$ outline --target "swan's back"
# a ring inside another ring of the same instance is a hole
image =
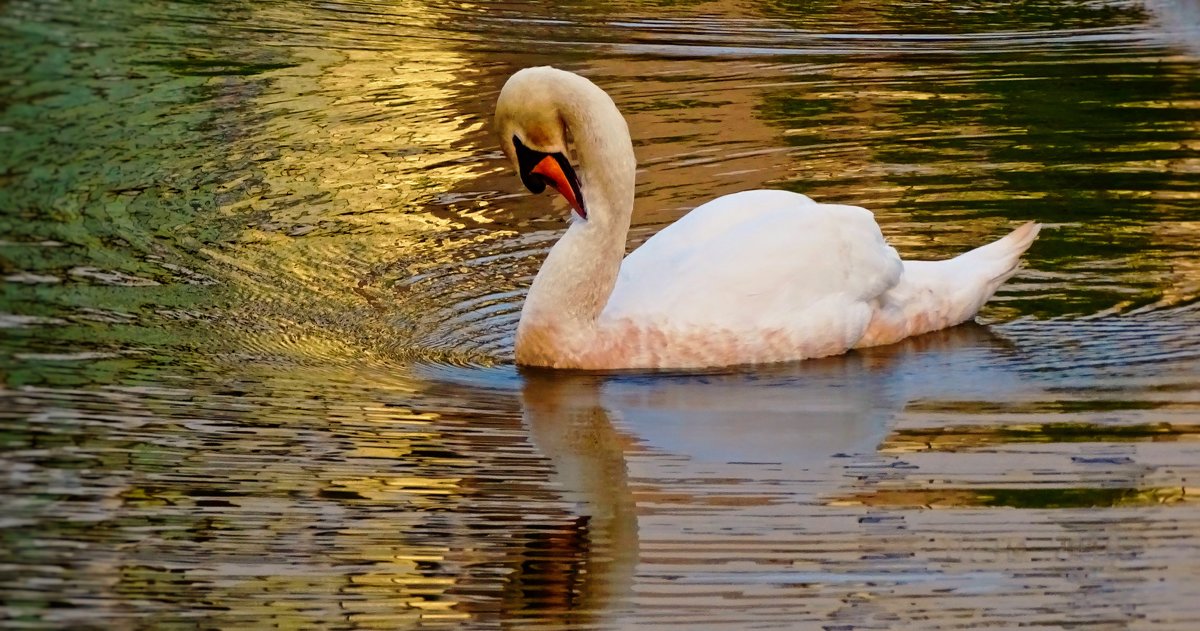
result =
[[[613,293],[600,319],[609,322],[636,322],[642,328],[657,328],[671,335],[690,334],[777,335],[819,337],[844,351],[860,337],[871,319],[871,301],[896,284],[904,268],[895,250],[886,244],[871,213],[858,207],[814,203],[806,196],[783,191],[757,190],[722,197],[700,206],[647,241],[625,259]]]

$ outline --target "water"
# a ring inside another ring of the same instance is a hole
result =
[[[1190,629],[1200,625],[1200,256],[1200,6],[1188,0],[939,3],[721,2],[506,3],[9,1],[0,4],[0,471],[0,620],[6,628],[459,628]],[[686,374],[567,375],[516,370],[511,341],[524,291],[563,225],[562,201],[525,194],[488,129],[497,89],[515,69],[543,63],[580,71],[608,90],[629,119],[640,164],[633,246],[703,200],[750,187],[776,187],[870,208],[904,257],[948,257],[1034,218],[1047,224],[1022,270],[970,326],[836,358],[762,369]]]

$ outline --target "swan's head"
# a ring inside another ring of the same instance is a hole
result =
[[[568,117],[564,110],[568,105],[561,86],[573,80],[586,80],[574,74],[548,67],[525,68],[514,74],[503,87],[496,105],[495,126],[503,151],[513,163],[525,187],[533,193],[542,193],[548,184],[564,197],[580,218],[587,219],[587,211],[579,179],[570,157],[574,152],[571,131],[567,123]]]

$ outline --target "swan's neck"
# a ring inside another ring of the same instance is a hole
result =
[[[522,312],[517,347],[521,347],[521,334],[536,328],[555,337],[567,336],[577,339],[592,333],[616,283],[622,260],[633,207],[636,164],[627,125],[609,97],[589,82],[581,86],[564,86],[561,110],[567,127],[574,137],[581,187],[588,215],[586,220],[575,218],[568,230],[550,251],[531,287]]]
[[[625,241],[629,222],[627,218],[622,222],[575,221],[550,251],[531,287],[522,312],[522,326],[536,325],[572,332],[580,332],[592,329],[605,306],[614,288],[624,254]]]

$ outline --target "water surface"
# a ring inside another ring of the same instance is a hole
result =
[[[460,628],[1191,629],[1200,624],[1200,256],[1200,8],[1193,0],[982,2],[511,2],[9,2],[0,4],[0,496],[0,622],[14,628]],[[562,200],[525,194],[489,131],[494,96],[515,69],[544,63],[575,70],[607,89],[628,118],[640,164],[631,248],[705,199],[748,188],[774,187],[870,208],[905,258],[947,258],[1032,219],[1046,224],[1025,265],[972,324],[889,347],[785,366],[685,374],[566,375],[515,369],[511,341],[526,287],[565,223]]]

